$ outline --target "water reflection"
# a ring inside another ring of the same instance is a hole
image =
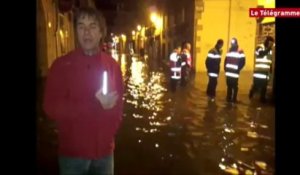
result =
[[[234,106],[228,105],[223,108],[220,112],[220,117],[224,117],[224,122],[223,126],[222,137],[220,144],[223,154],[220,160],[219,165],[220,170],[232,174],[254,174],[263,172],[268,174],[272,174],[274,170],[272,169],[273,165],[271,161],[270,163],[271,167],[267,167],[267,163],[261,160],[269,161],[274,159],[273,155],[265,152],[263,147],[267,145],[271,148],[273,144],[270,137],[262,136],[258,131],[256,127],[257,125],[257,120],[262,119],[261,112],[262,108],[256,108],[252,106],[246,107],[238,106]],[[242,114],[245,110],[246,115]],[[263,127],[265,129],[269,127]]]
[[[197,74],[193,82],[185,88],[180,88],[174,94],[167,91],[168,80],[167,73],[160,69],[151,69],[146,62],[152,58],[142,59],[138,57],[129,57],[121,53],[118,58],[125,84],[124,105],[124,114],[123,122],[117,136],[115,158],[116,174],[214,174],[274,174],[274,161],[275,153],[274,144],[275,140],[274,131],[274,107],[255,103],[250,103],[246,94],[242,90],[239,97],[243,104],[229,105],[225,102],[226,91],[218,91],[218,97],[214,103],[208,102],[205,92],[205,74]],[[39,133],[38,138],[39,154],[50,159],[51,155],[55,159],[56,152],[52,147],[57,146],[55,126],[44,118],[39,117],[37,122]],[[38,116],[42,116],[42,110],[39,106]],[[219,83],[218,87],[223,85]]]
[[[112,49],[111,51],[111,55],[113,58],[114,59],[118,62],[119,60],[120,55],[118,54],[116,49]]]
[[[159,69],[151,69],[144,59],[139,57],[121,57],[121,67],[126,85],[125,100],[125,118],[123,128],[120,132],[119,145],[118,147],[120,156],[125,154],[136,155],[139,159],[132,160],[132,166],[140,168],[130,171],[127,165],[118,170],[128,170],[131,174],[135,173],[146,174],[174,174],[178,173],[191,174],[253,174],[262,172],[271,175],[274,171],[274,125],[272,117],[274,114],[274,108],[266,106],[261,106],[245,102],[242,104],[233,105],[227,104],[225,100],[226,92],[219,93],[220,98],[213,102],[208,101],[205,94],[205,89],[203,86],[203,79],[197,74],[194,81],[188,87],[179,89],[176,93],[169,93],[167,89],[168,81],[167,74]],[[241,98],[247,99],[247,96]]]
[[[120,65],[122,73],[123,79],[127,79],[126,78],[125,76],[127,72],[126,65],[127,67],[126,56],[125,54],[121,54]]]
[[[126,97],[125,105],[127,105],[127,108],[132,109],[129,117],[132,116],[136,121],[137,127],[135,127],[135,131],[140,133],[152,135],[161,131],[160,128],[167,125],[167,122],[171,120],[171,117],[163,114],[164,106],[168,103],[170,103],[165,95],[167,90],[165,87],[166,80],[165,75],[161,72],[151,72],[148,65],[143,58],[134,56],[128,58],[131,65],[128,65],[130,73],[128,78],[125,95]],[[159,144],[155,143],[155,148],[159,148]],[[141,143],[140,138],[138,143]]]

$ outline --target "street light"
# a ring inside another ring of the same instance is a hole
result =
[[[138,25],[137,28],[138,31],[142,30],[141,29],[141,25]]]
[[[140,51],[140,42],[141,28],[142,28],[141,25],[137,25],[136,39],[136,43],[137,49],[136,47],[138,54]]]
[[[126,39],[126,35],[122,34],[121,34],[120,38],[121,36],[122,45],[121,43],[122,51],[123,53],[125,51]]]
[[[152,37],[153,37],[150,41],[150,45],[152,45],[152,55],[155,57],[157,57],[158,50],[159,52],[161,48],[159,48],[160,46],[156,44],[160,44],[157,42],[161,42],[162,38],[163,22],[162,17],[155,12],[153,12],[150,14],[150,18],[153,27],[151,27],[153,32],[151,32]],[[155,38],[158,37],[159,37],[159,39],[156,43]]]
[[[121,36],[122,40],[126,40],[126,36],[123,34],[121,34]]]
[[[154,12],[152,12],[150,16],[151,21],[152,21],[154,24],[157,19],[158,18],[156,13]]]
[[[162,18],[158,15],[156,14],[158,13],[153,12],[150,14],[150,18],[155,27],[156,31],[155,33],[158,34],[162,31],[163,23],[163,22]]]

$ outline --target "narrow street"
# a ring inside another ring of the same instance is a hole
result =
[[[115,174],[191,174],[204,175],[237,174],[274,174],[275,158],[275,123],[274,104],[261,104],[256,96],[251,102],[248,98],[248,94],[252,81],[252,72],[242,72],[239,82],[238,103],[233,105],[226,102],[226,87],[225,76],[222,72],[218,81],[216,102],[209,102],[206,93],[207,77],[205,72],[197,73],[190,81],[187,87],[179,87],[175,93],[170,93],[168,71],[164,65],[151,58],[129,57],[123,55],[118,58],[122,71],[125,85],[123,122],[116,138],[115,161]],[[56,175],[58,171],[56,152],[57,142],[55,124],[47,119],[41,108],[43,86],[44,80],[38,81],[37,117],[37,166],[39,175]]]

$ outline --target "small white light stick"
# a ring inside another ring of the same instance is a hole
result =
[[[107,71],[104,71],[103,73],[103,77],[102,82],[103,80],[102,85],[102,92],[105,96],[107,94],[108,88],[108,80]]]

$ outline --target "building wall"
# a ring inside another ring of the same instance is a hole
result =
[[[258,2],[258,6],[266,8],[275,8],[275,0],[257,0]],[[270,23],[275,22],[275,17],[265,17],[262,22],[263,23]]]
[[[51,65],[57,55],[56,43],[56,39],[54,35],[56,23],[56,20],[55,15],[56,9],[54,1],[50,0],[38,0],[37,3],[37,44],[37,55],[38,71],[39,75],[37,76],[42,76],[42,77],[46,76],[48,69]]]
[[[200,58],[201,48],[201,43],[203,27],[203,20],[202,20],[204,8],[204,1],[202,0],[195,0],[195,4],[194,21],[194,31],[193,36],[194,34],[193,45],[193,55],[196,71],[199,71],[198,65],[200,65],[201,57]]]
[[[231,37],[237,37],[239,45],[244,51],[246,56],[246,64],[244,70],[253,70],[253,64],[255,44],[256,20],[255,18],[249,18],[249,8],[258,6],[256,1],[232,0],[204,0],[203,13],[201,14],[201,18],[195,19],[197,23],[197,27],[195,31],[195,37],[199,39],[195,39],[195,44],[196,50],[195,54],[196,60],[196,72],[206,71],[205,64],[205,60],[208,52],[216,43],[217,39],[222,38],[224,41],[223,52],[221,64],[222,66],[224,63],[224,58],[228,48]],[[229,6],[231,1],[231,7]]]
[[[36,54],[37,58],[37,62],[36,73],[37,77],[45,76],[47,70],[48,64],[47,57],[48,59],[47,42],[47,28],[46,19],[43,4],[40,2],[42,1],[37,1],[37,5],[36,7],[37,13],[36,17],[37,25],[37,33],[36,42],[37,52]]]
[[[54,0],[37,0],[37,4],[36,15],[37,22],[36,26],[37,30],[36,36],[37,42],[36,50],[37,60],[37,77],[45,77],[48,70],[56,58],[66,54],[70,51],[75,48],[75,38],[73,25],[74,15],[72,10],[63,13],[58,10],[58,1]],[[84,1],[80,0],[80,5],[86,5],[90,6],[95,7],[95,6],[92,0]]]
[[[194,43],[193,45],[194,39],[194,0],[179,1],[169,0],[166,4],[163,10],[164,21],[163,38],[162,42],[165,51],[163,57],[168,60],[169,55],[176,46],[177,45],[181,45],[182,42],[186,41],[191,43],[192,47],[192,54],[194,49]]]

